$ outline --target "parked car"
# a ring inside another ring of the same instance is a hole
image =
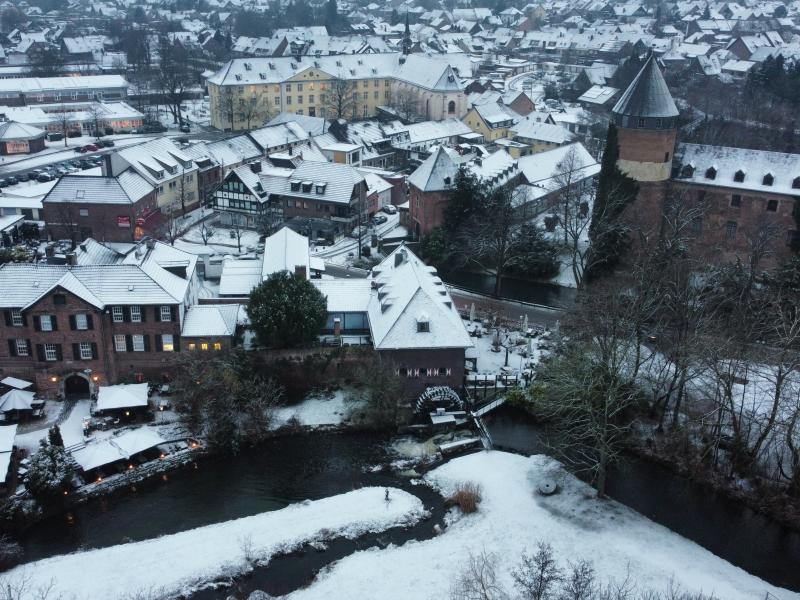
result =
[[[94,166],[90,161],[86,160],[81,160],[79,163],[79,167],[81,170],[85,170],[93,168]]]
[[[183,133],[190,133],[191,130],[189,125],[188,124],[184,124],[180,126],[179,130]]]
[[[28,181],[30,178],[30,174],[28,173],[23,173],[18,176],[18,178],[21,182]]]
[[[387,205],[382,208],[382,211],[390,215],[396,214],[397,210],[396,206],[389,204],[391,205]]]
[[[47,182],[51,181],[55,178],[52,176],[47,172],[41,172],[37,177],[37,181],[42,182]]]
[[[113,140],[103,140],[99,142],[99,146],[107,148],[116,146]]]
[[[374,225],[379,225],[384,223],[388,221],[388,217],[384,215],[374,215],[371,220]]]
[[[9,185],[15,185],[19,183],[19,181],[18,177],[12,175],[7,178],[7,180],[9,183]]]

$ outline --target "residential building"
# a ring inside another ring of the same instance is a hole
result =
[[[223,130],[249,129],[251,108],[259,107],[265,115],[277,112],[292,112],[303,116],[356,119],[375,117],[380,106],[391,104],[396,96],[410,96],[425,119],[440,120],[449,117],[462,117],[466,111],[466,99],[460,77],[471,75],[472,64],[465,54],[427,55],[388,53],[384,54],[234,59],[207,80],[210,100],[212,125]],[[346,110],[347,114],[333,114],[333,104]]]
[[[198,168],[192,159],[169,138],[161,137],[141,144],[120,149],[106,156],[103,165],[103,176],[115,176],[128,169],[133,170],[157,190],[157,206],[163,212],[168,212],[193,208],[199,202],[198,187]]]
[[[198,283],[195,271],[196,257],[159,242],[129,244],[124,252],[87,239],[69,258],[69,265],[54,265],[11,263],[0,266],[0,309],[3,313],[0,331],[6,342],[0,345],[0,373],[36,382],[38,392],[51,396],[73,392],[92,393],[101,385],[168,377],[175,353],[181,349],[182,323],[189,307],[197,302]]]
[[[131,168],[114,177],[100,176],[66,175],[60,178],[42,200],[46,230],[52,239],[71,239],[75,242],[93,238],[108,242],[133,242],[153,233],[160,221],[155,188]]]

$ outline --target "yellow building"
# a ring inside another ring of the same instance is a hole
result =
[[[466,101],[460,76],[472,77],[472,66],[468,56],[463,54],[431,55],[389,53],[379,54],[234,59],[207,80],[212,126],[224,130],[242,130],[260,127],[274,115],[284,112],[329,118],[361,119],[375,116],[380,106],[395,106],[401,99],[407,109],[412,105],[413,111],[426,120],[440,120],[450,117],[462,117],[466,111]]]
[[[498,103],[488,103],[471,107],[467,113],[463,120],[472,130],[484,136],[485,140],[489,142],[508,137],[509,130],[520,117],[518,114],[506,106]]]

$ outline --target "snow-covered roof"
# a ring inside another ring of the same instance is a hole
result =
[[[678,180],[712,186],[776,194],[797,195],[800,184],[800,154],[793,154],[751,149],[682,143],[677,146],[676,159],[680,165],[678,172]],[[743,181],[735,181],[735,174],[740,171],[743,175]],[[709,170],[713,168],[713,179]]]
[[[104,89],[127,88],[128,83],[121,75],[101,75],[87,76],[46,77],[19,78],[9,79],[0,79],[0,94],[9,93],[18,94],[22,93],[29,94],[41,93],[49,91],[72,91]]]
[[[256,287],[262,280],[262,261],[242,258],[243,259],[228,259],[223,262],[219,288],[219,292],[220,296],[248,296],[254,287]]]
[[[440,191],[451,189],[454,183],[459,168],[444,147],[440,146],[408,177],[408,183],[425,192],[434,191]]]
[[[62,176],[44,198],[42,203],[110,204],[134,204],[154,191],[154,187],[135,171],[131,169],[127,169],[115,177],[102,176],[66,175]]]
[[[0,396],[0,412],[6,412],[20,410],[30,410],[35,395],[34,392],[26,391],[18,389],[13,389]]]
[[[556,144],[564,144],[572,140],[575,136],[563,126],[538,121],[525,117],[513,126],[510,130],[516,138],[522,138]]]
[[[569,169],[573,170],[568,177],[574,182],[598,175],[601,167],[581,143],[573,143],[550,150],[522,157],[518,161],[519,167],[532,189],[529,190],[528,199],[538,198],[557,191],[562,184],[557,175]],[[573,156],[575,162],[569,164]]]
[[[310,278],[309,253],[309,247],[308,238],[295,232],[287,226],[265,239],[264,256],[262,271],[262,278],[266,279],[269,275],[281,271],[287,271],[293,275],[299,266],[304,269],[306,279]]]
[[[257,145],[265,152],[283,146],[296,144],[302,141],[308,140],[309,134],[297,123],[293,121],[271,125],[250,131],[248,134]]]
[[[446,287],[434,268],[426,265],[403,244],[373,269],[370,280],[373,284],[368,305],[368,315],[374,347],[378,350],[424,348],[467,348],[473,345]]]
[[[97,410],[106,410],[126,408],[144,407],[148,405],[148,383],[141,383],[139,384],[122,384],[110,386],[100,386],[98,391],[97,404]]]
[[[35,127],[13,121],[7,121],[0,124],[0,142],[20,140],[25,140],[27,141],[42,138],[47,134],[44,131]]]
[[[240,306],[239,304],[219,304],[217,305],[193,305],[187,310],[181,334],[182,337],[225,337],[235,335],[237,322],[237,318]]]
[[[340,313],[347,312],[366,313],[370,299],[371,281],[367,279],[311,279],[312,284],[327,298],[327,313]]]
[[[424,55],[418,54],[404,55],[400,53],[383,53],[379,54],[345,54],[330,56],[318,56],[251,58],[235,59],[227,63],[216,73],[207,79],[209,83],[217,85],[261,85],[286,81],[307,71],[321,72],[323,76],[357,80],[381,78],[391,78],[407,82],[417,86],[436,91],[458,91],[463,89],[459,76],[471,76],[472,66],[470,56],[461,53]]]
[[[295,170],[289,178],[283,177],[261,177],[263,188],[270,193],[290,197],[298,197],[344,204],[349,204],[353,197],[354,187],[364,183],[364,178],[354,167],[345,164],[310,161],[303,161]],[[302,184],[298,189],[292,190],[293,182],[312,182],[310,190],[304,191]]]
[[[17,430],[17,424],[12,424],[14,425],[0,426],[0,453],[6,453],[12,451]],[[5,473],[0,468],[0,472]]]
[[[0,380],[0,384],[16,389],[23,390],[33,385],[33,383],[12,376],[8,376]]]
[[[90,443],[83,448],[72,452],[72,456],[81,467],[84,472],[125,459],[166,442],[156,431],[147,427],[142,427],[125,433],[116,437]]]

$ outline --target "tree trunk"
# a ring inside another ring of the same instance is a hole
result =
[[[601,450],[600,453],[597,472],[595,480],[595,485],[598,498],[606,498],[605,488],[606,490],[607,468],[607,455],[605,450]]]

